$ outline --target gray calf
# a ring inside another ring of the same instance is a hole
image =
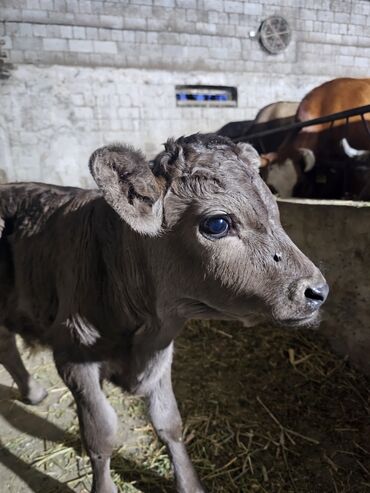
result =
[[[110,458],[114,444],[116,417],[101,389],[102,380],[108,379],[124,389],[146,397],[153,425],[167,447],[173,462],[177,491],[181,493],[205,492],[190,461],[182,440],[181,420],[171,384],[171,365],[174,339],[188,318],[242,320],[245,324],[267,319],[289,326],[308,325],[317,321],[318,309],[327,296],[328,288],[320,272],[291,241],[281,227],[276,201],[258,174],[259,156],[248,144],[236,145],[226,138],[210,134],[192,136],[168,141],[163,152],[149,165],[141,153],[123,145],[112,145],[96,150],[90,160],[90,170],[100,190],[96,191],[32,183],[0,185],[0,317],[1,331],[0,360],[15,380],[24,399],[32,403],[41,401],[47,394],[27,373],[16,348],[14,334],[19,333],[28,343],[51,346],[58,372],[76,399],[82,437],[93,466],[93,493],[112,493],[116,491],[110,475]]]

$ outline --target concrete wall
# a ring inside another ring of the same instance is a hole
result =
[[[3,33],[9,44],[11,60],[15,63],[28,63],[57,64],[81,66],[113,66],[117,67],[189,71],[194,70],[209,71],[299,75],[303,74],[331,76],[343,75],[349,66],[353,75],[364,73],[368,67],[369,54],[363,51],[369,46],[370,7],[368,0],[269,0],[255,2],[236,0],[2,0]],[[294,31],[292,42],[287,52],[275,57],[269,56],[259,48],[255,40],[248,38],[249,31],[257,30],[262,20],[276,14],[286,17]]]
[[[13,68],[9,79],[0,79],[0,168],[9,180],[41,180],[56,183],[87,186],[91,184],[86,165],[90,153],[100,144],[114,140],[122,140],[143,148],[152,157],[168,137],[200,131],[213,131],[229,121],[252,118],[263,105],[278,100],[300,100],[308,90],[326,80],[342,75],[367,76],[370,58],[370,2],[365,0],[267,0],[260,2],[229,0],[2,0],[0,11],[0,36],[5,43],[3,47]],[[175,89],[176,84],[236,85],[239,93],[238,108],[181,108],[176,106]],[[257,30],[262,20],[273,14],[284,15],[293,27],[292,41],[287,50],[278,55],[268,55],[248,33]]]
[[[351,362],[370,375],[370,227],[370,204],[362,202],[321,201],[292,199],[279,201],[282,222],[288,233],[300,248],[319,266],[326,277],[331,290],[323,311],[323,320],[320,329],[328,338],[333,348],[342,355],[348,355]]]

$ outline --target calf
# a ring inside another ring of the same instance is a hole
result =
[[[109,471],[117,418],[101,390],[101,382],[107,378],[125,390],[146,396],[150,416],[156,431],[167,447],[173,463],[177,492],[182,493],[200,493],[204,490],[190,461],[182,439],[181,420],[171,383],[172,342],[186,321],[192,318],[240,320],[246,323],[267,319],[287,326],[308,325],[317,322],[318,310],[328,294],[327,284],[319,271],[290,240],[281,227],[276,201],[258,174],[259,156],[248,144],[235,144],[225,137],[199,134],[166,142],[165,150],[149,164],[140,152],[119,144],[102,147],[92,154],[89,165],[99,190],[87,190],[32,183],[7,184],[0,187],[1,238],[0,243],[0,319],[1,327],[0,360],[15,380],[24,399],[35,404],[47,394],[28,374],[17,351],[14,334],[19,333],[26,341],[51,347],[58,372],[76,400],[82,437],[93,467],[93,493],[112,493],[116,491]]]

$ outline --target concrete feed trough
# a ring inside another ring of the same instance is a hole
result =
[[[351,362],[364,372],[370,375],[370,259],[369,255],[370,241],[370,202],[338,201],[303,199],[278,200],[282,222],[287,232],[297,244],[322,270],[330,286],[331,290],[323,311],[323,320],[320,329],[329,340],[334,350],[343,355],[348,355]]]

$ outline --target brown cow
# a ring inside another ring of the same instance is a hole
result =
[[[292,196],[297,186],[301,186],[300,196],[305,196],[305,192],[302,186],[308,172],[312,169],[315,164],[326,159],[343,159],[343,152],[339,142],[345,137],[353,147],[363,149],[370,149],[370,139],[360,116],[355,116],[350,118],[348,125],[344,119],[303,128],[298,132],[287,137],[276,153],[262,155],[261,160],[262,166],[268,166],[266,180],[267,184],[274,188],[280,196],[287,197]],[[339,78],[325,83],[315,88],[304,97],[297,110],[297,120],[302,122],[357,107],[363,106],[370,103],[370,79]],[[370,119],[370,113],[365,117]]]
[[[166,142],[165,149],[150,165],[140,151],[117,144],[98,149],[90,158],[90,170],[100,190],[87,190],[32,183],[0,185],[0,360],[15,380],[24,399],[37,404],[47,393],[33,381],[23,365],[15,343],[15,333],[19,333],[28,341],[51,347],[59,374],[75,397],[83,439],[92,464],[94,493],[116,493],[109,469],[117,419],[101,388],[102,380],[107,379],[124,389],[146,397],[152,423],[171,454],[178,493],[204,493],[203,488],[191,463],[182,439],[181,420],[171,383],[173,340],[190,318],[242,320],[268,319],[286,326],[308,325],[317,322],[319,309],[328,294],[328,287],[320,271],[292,242],[281,227],[276,201],[258,174],[259,156],[249,144],[236,144],[222,136],[198,134]]]

